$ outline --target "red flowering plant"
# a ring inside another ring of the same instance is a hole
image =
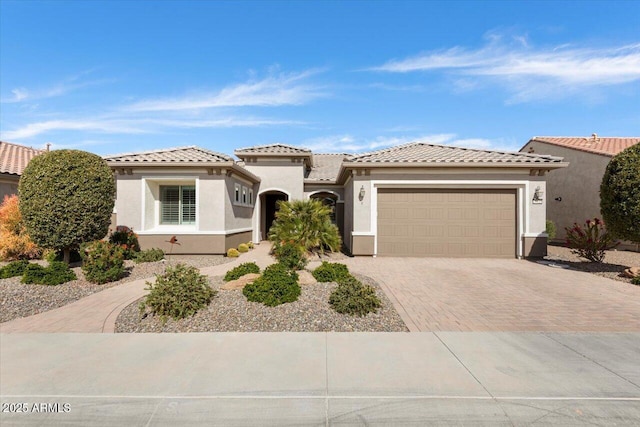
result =
[[[140,252],[140,247],[137,234],[130,228],[126,226],[117,226],[116,231],[110,234],[109,238],[109,242],[122,248],[126,260],[127,259],[131,259],[135,257],[135,253]]]
[[[573,253],[592,262],[603,262],[607,250],[615,247],[619,244],[606,229],[603,221],[595,217],[593,220],[588,219],[584,225],[580,225],[576,223],[571,228],[565,227],[566,235],[566,243]]]

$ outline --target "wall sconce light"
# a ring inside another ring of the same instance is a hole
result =
[[[365,190],[364,186],[361,186],[358,197],[360,201],[364,201],[363,200],[365,196]]]
[[[560,196],[558,197],[557,197],[553,200],[560,202],[562,201],[562,197]]]
[[[544,194],[541,190],[539,186],[538,185],[535,189],[532,201],[533,204],[542,204],[543,202],[543,194]]]

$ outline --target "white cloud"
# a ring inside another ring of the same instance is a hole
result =
[[[267,77],[261,80],[251,80],[247,82],[226,87],[219,91],[176,98],[165,98],[140,101],[124,108],[129,111],[170,111],[195,110],[223,107],[267,106],[300,105],[323,95],[321,88],[306,82],[310,76],[318,72],[317,70],[310,70],[301,73],[283,74]]]
[[[94,71],[92,69],[67,78],[60,82],[54,84],[48,87],[34,88],[36,89],[16,88],[10,91],[14,95],[10,98],[0,100],[1,103],[16,103],[36,100],[57,97],[82,88],[93,86],[113,81],[109,79],[102,79],[90,81],[81,81],[82,77]]]
[[[458,138],[456,134],[452,133],[441,133],[437,134],[418,135],[410,136],[379,136],[372,138],[357,138],[349,134],[339,135],[333,135],[309,139],[301,143],[300,146],[310,149],[315,152],[326,153],[361,153],[409,143],[421,142],[442,145],[449,145],[470,148],[492,150],[517,151],[519,147],[512,144],[508,144],[501,140],[495,140],[483,138]]]
[[[551,96],[558,97],[580,93],[586,89],[635,82],[640,80],[640,43],[611,48],[580,48],[569,45],[562,45],[545,48],[532,48],[526,38],[513,37],[514,43],[505,43],[502,38],[494,34],[487,38],[489,42],[483,47],[476,50],[454,47],[445,50],[428,52],[400,60],[393,60],[368,70],[398,73],[442,70],[456,77],[455,82],[466,89],[472,89],[474,85],[473,79],[487,80],[505,85],[513,93],[512,102],[519,102]]]

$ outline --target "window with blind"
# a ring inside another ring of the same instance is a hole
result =
[[[195,186],[179,186],[160,186],[160,223],[173,225],[190,224],[195,224],[196,218],[196,199]]]

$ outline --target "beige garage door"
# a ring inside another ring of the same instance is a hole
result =
[[[482,257],[503,257],[514,258],[516,254],[516,190],[487,190],[465,189],[456,190],[434,189],[378,189],[378,234],[377,253],[382,256]]]

